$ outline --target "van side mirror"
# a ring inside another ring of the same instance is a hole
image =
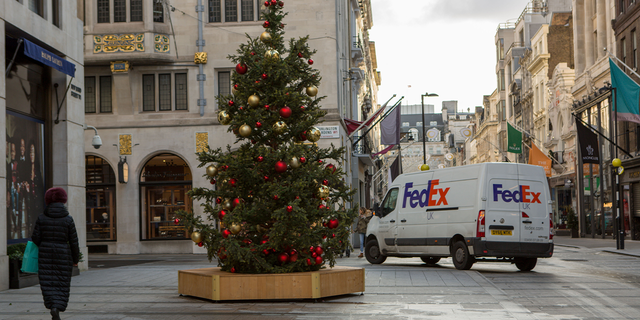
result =
[[[380,207],[378,203],[374,203],[373,208],[373,210],[378,217],[380,214]]]

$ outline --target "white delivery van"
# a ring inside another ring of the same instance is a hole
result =
[[[462,270],[469,270],[476,261],[497,261],[514,263],[521,271],[531,271],[535,266],[538,258],[547,258],[553,255],[553,242],[550,193],[543,167],[524,164],[506,163],[482,163],[457,167],[403,174],[394,180],[381,205],[375,208],[376,214],[369,222],[366,235],[365,256],[370,263],[377,264],[384,262],[387,256],[400,257],[420,257],[426,264],[434,264],[444,257],[451,257],[456,268]]]

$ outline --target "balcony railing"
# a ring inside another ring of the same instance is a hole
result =
[[[358,142],[353,148],[353,153],[356,154],[371,154],[372,152],[373,146],[369,137],[367,136],[366,136]],[[352,141],[358,141],[360,138],[360,136],[354,136]]]

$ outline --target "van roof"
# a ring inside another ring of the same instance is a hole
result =
[[[478,168],[478,171],[482,171],[486,170],[491,167],[493,168],[498,167],[514,167],[518,166],[522,168],[527,168],[527,171],[532,170],[536,171],[540,170],[544,173],[543,168],[539,166],[519,163],[497,162],[485,162],[487,163],[482,163],[466,165],[462,166],[450,167],[434,170],[421,171],[403,174],[401,176],[409,177],[423,175],[427,173],[440,172],[453,171],[458,170],[461,168],[467,168],[465,169],[476,167]]]

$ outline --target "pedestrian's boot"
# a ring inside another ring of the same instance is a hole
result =
[[[358,258],[362,258],[363,257],[363,253],[360,253],[358,256]]]
[[[61,320],[60,316],[59,315],[59,310],[56,308],[52,308],[50,312],[52,316],[52,320]]]

